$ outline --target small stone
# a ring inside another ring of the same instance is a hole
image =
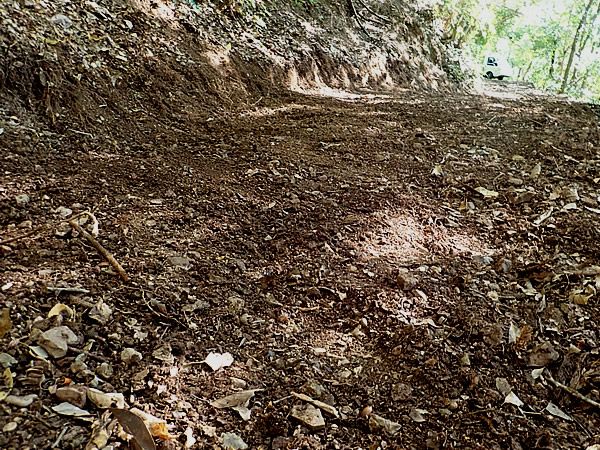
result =
[[[315,398],[320,399],[322,395],[326,392],[326,389],[320,384],[316,381],[314,380],[310,380],[303,386],[302,390],[308,395]]]
[[[66,326],[62,326],[53,328],[42,333],[38,339],[38,344],[50,355],[55,358],[63,358],[67,353],[69,344],[76,344],[80,341],[75,334]]]
[[[398,433],[401,429],[401,425],[397,423],[376,414],[370,414],[369,417],[369,426],[372,431],[379,431],[381,430],[392,436]]]
[[[153,357],[168,364],[172,364],[174,361],[174,357],[172,353],[172,348],[168,343],[158,347],[152,353]]]
[[[55,14],[50,20],[54,25],[61,26],[65,29],[67,29],[71,27],[72,26],[72,22],[70,18],[63,14]]]
[[[399,288],[404,291],[408,291],[413,289],[417,286],[418,282],[417,278],[413,275],[407,271],[401,271],[396,278],[396,282]]]
[[[18,225],[18,228],[27,229],[32,229],[32,225],[33,225],[31,220],[26,220],[22,222]]]
[[[8,368],[14,365],[18,362],[14,357],[7,353],[0,353],[0,365],[4,368]]]
[[[319,409],[309,404],[305,405],[297,405],[292,408],[290,415],[297,420],[303,425],[313,431],[317,431],[323,429],[325,426],[325,422]]]
[[[72,215],[73,211],[69,208],[62,206],[58,208],[57,208],[55,212],[62,218],[65,219]]]
[[[514,186],[521,186],[525,183],[524,182],[521,178],[513,177],[509,177],[508,182],[510,184]]]
[[[504,396],[508,395],[511,392],[512,388],[510,384],[506,378],[501,377],[497,377],[495,381],[497,390]]]
[[[89,371],[87,364],[81,359],[80,358],[76,358],[70,366],[69,368],[72,374],[76,376],[82,376],[87,372]]]
[[[108,323],[112,317],[112,310],[107,304],[100,300],[88,313],[90,318],[98,322],[103,325]]]
[[[229,450],[243,450],[248,448],[248,446],[243,440],[240,436],[234,433],[223,433],[221,436],[222,444],[222,448]]]
[[[549,341],[546,341],[539,345],[530,353],[529,358],[529,366],[536,367],[544,367],[560,358],[560,354],[557,352]]]
[[[412,397],[413,388],[409,385],[404,383],[398,383],[392,386],[392,400],[397,401],[406,401],[411,399]]]
[[[114,370],[111,364],[104,362],[97,369],[97,375],[105,379],[109,379],[113,376]]]
[[[24,207],[28,205],[30,201],[30,197],[26,194],[20,194],[15,197],[16,204],[21,207]]]
[[[34,169],[36,173],[40,174],[41,175],[45,175],[46,173],[46,171],[43,166],[39,165],[35,165]]]
[[[488,266],[492,264],[493,263],[493,259],[491,257],[483,255],[478,255],[474,257],[474,259],[475,261],[482,265]]]
[[[12,421],[7,423],[6,424],[2,429],[3,432],[6,433],[11,432],[16,430],[18,426],[17,422]]]
[[[123,362],[127,364],[131,364],[142,360],[142,354],[136,350],[132,348],[125,348],[121,353],[120,357]]]
[[[38,397],[35,393],[23,396],[9,395],[3,400],[8,404],[21,408],[25,408],[31,405],[34,401],[38,399]]]
[[[337,373],[337,377],[340,379],[344,380],[350,378],[352,375],[352,371],[349,370],[349,369],[345,369]]]
[[[469,354],[465,352],[460,359],[461,365],[466,366],[470,366],[471,364],[470,358]]]
[[[73,385],[69,386],[63,387],[57,389],[56,393],[56,397],[61,401],[70,403],[80,408],[84,407],[86,403],[87,397],[86,391],[86,387],[81,385]]]
[[[167,259],[167,263],[172,266],[175,267],[182,268],[186,269],[190,267],[191,263],[192,262],[190,258],[179,256],[172,256],[168,258]]]
[[[453,399],[449,399],[447,405],[446,405],[449,410],[454,410],[458,409],[459,405],[457,400]]]

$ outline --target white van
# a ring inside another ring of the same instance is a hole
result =
[[[513,77],[513,70],[506,58],[496,55],[490,55],[485,57],[483,65],[483,72],[486,78],[492,79],[495,78],[502,80],[506,77]]]

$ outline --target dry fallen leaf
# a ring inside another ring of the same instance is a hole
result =
[[[153,439],[143,419],[136,414],[125,409],[115,408],[111,408],[110,410],[128,434],[133,436],[132,441],[137,445],[140,450],[157,450]]]
[[[392,436],[398,433],[402,427],[399,423],[394,422],[376,414],[371,414],[369,417],[369,427],[374,431],[382,429],[387,433]]]
[[[492,199],[498,197],[499,193],[495,191],[489,190],[483,187],[478,187],[474,189],[481,194],[486,199]]]
[[[506,397],[504,401],[504,403],[508,403],[516,406],[519,407],[524,405],[524,403],[511,391]]]
[[[13,387],[13,378],[12,373],[10,368],[6,368],[2,373],[0,389],[0,401],[5,399],[10,393]]]
[[[216,371],[223,367],[227,367],[231,365],[234,361],[233,356],[229,353],[223,353],[223,354],[211,352],[206,358],[204,362],[211,367],[212,371]]]
[[[57,304],[50,310],[48,314],[48,318],[49,318],[60,315],[67,316],[68,319],[71,320],[74,318],[74,311],[68,306],[64,304],[60,303],[58,304]]]
[[[255,392],[262,390],[260,389],[255,389],[253,390],[247,390],[235,393],[230,395],[210,402],[212,406],[219,409],[236,407],[239,406],[246,406],[249,400],[254,396]]]
[[[139,416],[144,422],[150,432],[152,436],[165,440],[175,438],[169,432],[167,428],[167,424],[166,420],[156,417],[137,408],[133,408],[129,411]]]
[[[61,415],[77,417],[82,418],[91,418],[91,414],[89,412],[67,402],[63,402],[51,408],[53,411]]]
[[[10,330],[12,326],[12,322],[10,318],[10,312],[8,308],[4,308],[0,313],[0,338],[3,338],[8,331]]]
[[[568,421],[572,421],[573,420],[569,415],[564,412],[557,406],[551,402],[549,402],[545,409],[546,411],[552,415],[563,419]]]
[[[103,409],[114,407],[121,409],[125,408],[125,401],[123,393],[105,393],[96,389],[88,388],[87,391],[87,396],[90,401],[95,404],[98,408]]]

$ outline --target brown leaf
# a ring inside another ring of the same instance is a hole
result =
[[[149,431],[142,418],[128,410],[116,408],[109,408],[112,413],[123,427],[125,431],[133,436],[132,443],[135,448],[142,450],[157,450],[153,439]]]
[[[515,344],[516,350],[520,350],[524,348],[531,340],[533,331],[532,327],[526,325],[521,328],[520,335],[516,340]]]
[[[10,330],[12,326],[12,322],[10,318],[10,313],[8,308],[4,308],[0,313],[0,338],[3,338],[6,333]]]
[[[260,390],[255,389],[253,390],[247,390],[235,393],[225,397],[215,400],[209,403],[214,407],[220,409],[246,405],[249,400],[253,397],[255,392]]]

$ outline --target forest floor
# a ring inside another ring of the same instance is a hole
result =
[[[163,124],[151,109],[136,112],[138,119],[113,122],[114,135],[132,137],[112,142],[92,126],[57,133],[11,117],[0,124],[1,168],[0,342],[5,401],[0,402],[1,449],[124,447],[124,442],[106,407],[137,408],[165,421],[173,440],[156,440],[159,448],[527,448],[585,448],[600,444],[600,297],[597,292],[600,282],[600,146],[598,118],[589,106],[538,94],[514,83],[486,81],[481,94],[429,94],[415,91],[295,94],[265,99],[239,113],[179,125]],[[126,282],[66,220],[89,210],[99,222],[98,240],[122,266],[129,277]],[[150,449],[142,428],[118,408],[114,413],[133,434],[139,448]],[[119,104],[119,91],[114,92],[109,104]]]

